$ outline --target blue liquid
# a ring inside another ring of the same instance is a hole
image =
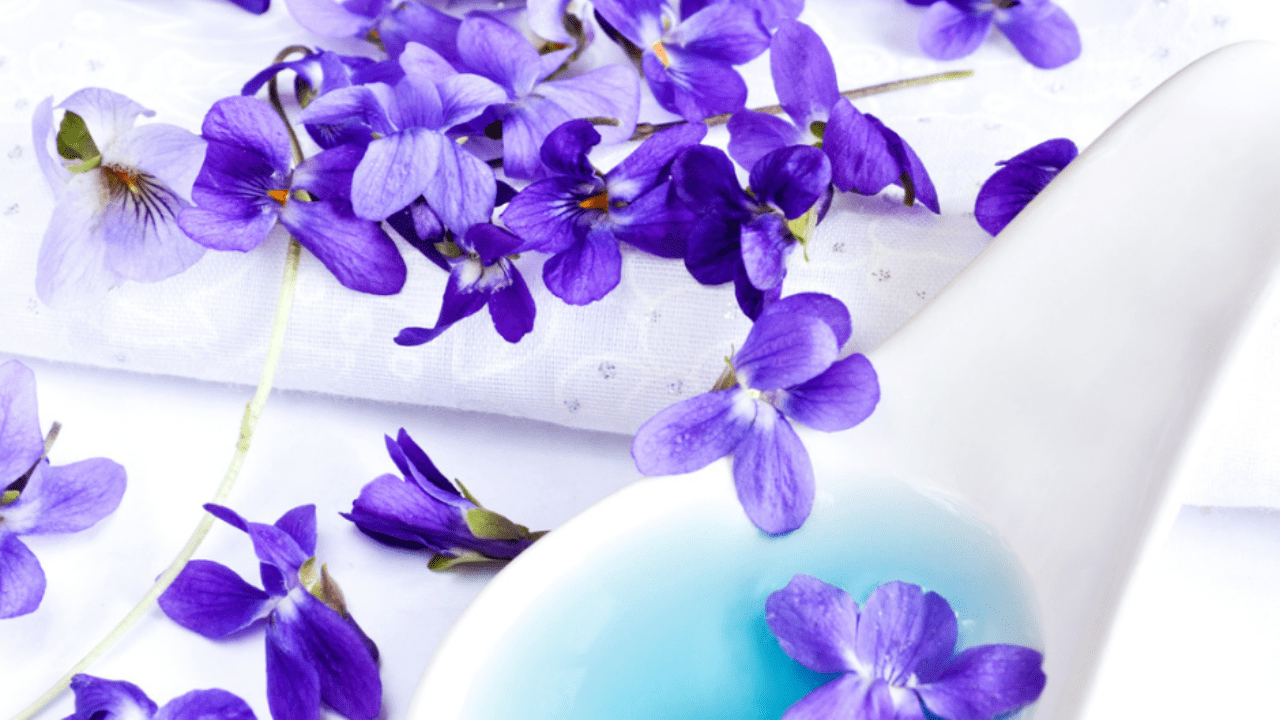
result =
[[[512,651],[491,660],[471,689],[464,716],[478,720],[539,719],[578,720],[776,719],[804,694],[838,676],[811,672],[783,653],[764,621],[765,599],[801,572],[844,588],[861,604],[875,587],[890,580],[908,581],[943,595],[958,615],[960,632],[957,649],[994,642],[1013,643],[1042,649],[1034,602],[1024,570],[996,535],[955,509],[897,482],[866,481],[829,488],[836,502],[821,500],[803,528],[781,539],[742,530],[746,518],[710,519],[694,508],[655,527],[599,548],[591,561],[530,606],[502,644]]]

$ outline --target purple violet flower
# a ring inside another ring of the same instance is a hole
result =
[[[365,57],[340,55],[330,51],[322,50],[291,61],[276,63],[259,72],[242,87],[241,95],[253,96],[281,71],[290,70],[295,73],[295,94],[304,108],[317,96],[337,89],[376,80],[387,70],[386,65]],[[326,149],[349,143],[364,146],[373,138],[369,128],[356,117],[345,122],[330,124],[304,124],[306,131],[321,148]]]
[[[316,541],[315,505],[304,505],[286,512],[274,525],[248,522],[228,508],[207,503],[205,510],[249,535],[259,560],[264,590],[253,587],[227,566],[208,560],[191,560],[159,599],[160,608],[176,623],[209,639],[221,639],[264,618],[266,622],[266,662],[268,706],[275,720],[318,720],[321,701],[350,720],[372,720],[380,713],[382,689],[377,667],[377,650],[346,610],[340,591],[314,556]]]
[[[158,706],[137,686],[129,682],[108,680],[84,674],[76,674],[71,680],[70,686],[75,696],[75,712],[63,720],[257,720],[249,704],[239,697],[222,689],[193,690],[170,701],[163,706]]]
[[[460,482],[456,489],[402,427],[396,439],[386,436],[386,446],[402,477],[386,473],[363,487],[350,512],[341,514],[366,534],[384,544],[426,550],[434,554],[428,566],[434,570],[447,569],[463,563],[487,563],[505,561],[515,557],[542,535],[482,507]]]
[[[32,133],[37,159],[55,197],[55,208],[41,245],[36,273],[36,293],[45,304],[56,307],[90,303],[126,280],[157,283],[188,268],[201,258],[206,249],[185,236],[175,220],[180,210],[189,206],[192,185],[204,156],[204,141],[178,126],[156,123],[133,127],[138,117],[155,115],[125,96],[100,88],[85,88],[73,94],[55,108],[66,111],[56,131],[51,96],[40,103],[33,114]]]
[[[184,209],[178,223],[192,238],[211,249],[247,252],[260,245],[278,221],[328,268],[345,287],[382,296],[400,292],[408,271],[397,247],[376,223],[354,216],[349,201],[351,177],[361,157],[360,147],[342,146],[321,152],[290,170],[290,141],[279,117],[266,103],[253,98],[235,96],[217,101],[205,117],[202,132],[209,145],[205,163],[195,183],[193,197],[198,207]]]
[[[352,176],[351,200],[355,215],[370,220],[382,220],[408,206],[416,197],[423,196],[448,228],[461,235],[472,225],[489,221],[496,195],[496,180],[489,166],[445,133],[448,129],[477,117],[487,106],[507,100],[506,90],[484,77],[457,72],[439,53],[411,41],[398,61],[405,75],[392,86],[381,82],[336,89],[315,99],[299,116],[303,123],[340,123],[355,117],[367,124],[374,134]]]
[[[121,466],[106,458],[95,458],[55,467],[45,457],[47,450],[39,425],[34,373],[23,364],[15,360],[0,364],[0,620],[34,612],[42,600],[46,585],[45,575],[38,560],[18,536],[78,532],[93,525],[116,509],[126,488],[126,472]]]
[[[617,125],[602,126],[599,131],[607,144],[626,141],[634,132],[639,104],[638,80],[632,70],[621,65],[608,65],[574,77],[551,80],[546,79],[565,62],[574,49],[568,47],[541,56],[519,31],[483,14],[473,14],[464,19],[458,33],[457,45],[462,69],[482,75],[503,87],[506,97],[504,102],[497,103],[471,124],[476,134],[496,132],[487,129],[494,121],[501,124],[503,170],[511,178],[532,179],[544,175],[539,152],[548,134],[566,121],[577,118],[607,118],[619,121]]]
[[[234,4],[251,13],[260,15],[266,12],[270,6],[270,0],[229,0]]]
[[[761,13],[749,6],[735,2],[692,3],[698,8],[680,15],[675,4],[662,0],[595,0],[597,14],[640,52],[643,73],[657,101],[662,107],[691,121],[700,121],[711,115],[733,112],[744,107],[747,95],[745,82],[733,67],[754,59],[769,47],[769,33],[761,19]]]
[[[954,60],[971,54],[985,40],[993,24],[1000,29],[1025,59],[1035,66],[1044,69],[1054,69],[1075,60],[1081,53],[1081,43],[1077,27],[1064,10],[1049,0],[936,0],[931,3],[920,0],[907,0],[914,5],[929,4],[918,31],[918,40],[923,51],[931,57],[941,60]]]
[[[814,477],[808,454],[787,418],[829,433],[853,427],[868,417],[879,400],[878,378],[868,359],[858,353],[837,361],[840,349],[852,334],[849,313],[839,300],[823,294],[803,293],[782,298],[765,308],[731,362],[730,371],[711,392],[682,401],[661,411],[641,426],[633,440],[632,455],[640,472],[650,476],[692,472],[726,455],[732,455],[734,480],[738,497],[751,522],[769,534],[784,534],[799,528],[808,516],[814,499]]]
[[[800,217],[824,196],[831,182],[831,165],[826,155],[816,147],[797,145],[773,150],[755,163],[750,174],[751,195],[741,189],[732,163],[721,149],[697,145],[682,151],[671,166],[672,184],[679,198],[699,215],[697,220],[688,231],[685,266],[701,284],[712,285],[733,281],[739,306],[754,321],[768,304],[780,297],[787,255],[798,241],[785,222]]]
[[[954,655],[958,631],[956,615],[944,597],[915,585],[896,581],[875,588],[862,608],[843,590],[808,575],[795,575],[786,587],[768,596],[765,619],[785,653],[806,667],[819,673],[842,673],[838,678],[814,690],[788,709],[783,720],[823,720],[840,717],[886,720],[922,720],[926,715],[954,720],[988,720],[1036,701],[1046,684],[1041,652],[1017,645],[995,644],[972,647]]]
[[[390,9],[391,0],[285,0],[285,5],[296,21],[306,29],[320,36],[333,38],[346,37],[364,37]]]
[[[1074,143],[1068,139],[1060,138],[1044,142],[1006,161],[996,163],[1004,167],[995,172],[983,185],[978,194],[975,206],[975,217],[979,225],[994,237],[1040,193],[1059,172],[1077,156],[1078,152]]]
[[[740,166],[750,169],[767,153],[787,146],[799,144],[820,146],[830,159],[832,182],[838,190],[872,196],[890,185],[898,185],[906,191],[905,203],[911,206],[916,198],[935,214],[940,212],[937,194],[928,173],[910,145],[873,115],[860,113],[839,91],[834,63],[821,37],[806,24],[784,19],[773,38],[770,55],[772,77],[781,105],[793,123],[773,115],[747,110],[736,111],[728,124],[730,134],[729,153]]]
[[[548,136],[542,147],[542,160],[553,176],[534,183],[516,195],[501,217],[509,228],[537,245],[535,249],[553,254],[543,267],[543,279],[550,292],[570,304],[583,305],[603,298],[620,282],[622,257],[618,244],[622,240],[654,255],[673,259],[685,256],[685,233],[696,217],[684,204],[673,198],[669,181],[670,163],[682,149],[698,144],[706,133],[706,126],[699,123],[680,125],[651,136],[618,165],[601,175],[589,164],[588,153],[602,138],[586,120],[574,120],[560,126]]]
[[[444,249],[441,253],[450,264],[450,274],[437,320],[433,328],[409,327],[402,329],[394,341],[401,346],[415,346],[431,341],[457,322],[474,314],[487,305],[496,330],[507,342],[516,343],[533,329],[536,309],[531,292],[510,256],[533,249],[529,243],[506,230],[490,223],[478,223],[470,227],[460,239],[438,243]]]

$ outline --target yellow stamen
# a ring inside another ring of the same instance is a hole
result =
[[[665,68],[670,67],[671,63],[670,58],[665,49],[665,48],[660,40],[652,45],[652,49]]]
[[[580,201],[579,205],[581,209],[600,210],[607,210],[609,203],[609,199],[607,191],[605,191]]]
[[[288,197],[288,190],[269,190],[267,193],[271,198],[275,200],[281,205],[285,205]]]
[[[108,166],[103,169],[114,180],[127,188],[132,194],[139,194],[138,175],[129,171]]]

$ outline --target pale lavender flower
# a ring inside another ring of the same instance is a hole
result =
[[[38,421],[34,373],[17,360],[0,364],[0,618],[8,618],[35,612],[43,596],[46,585],[45,575],[34,555],[18,536],[79,532],[93,525],[116,509],[126,488],[126,473],[121,466],[106,458],[95,458],[53,467],[45,457],[46,449]]]
[[[204,248],[187,237],[176,223],[176,214],[189,205],[192,185],[203,161],[205,144],[198,136],[173,125],[154,123],[135,127],[136,118],[155,114],[121,94],[99,88],[84,88],[54,107],[49,97],[36,106],[32,127],[36,157],[55,196],[55,208],[42,242],[36,272],[36,291],[42,301],[55,307],[90,303],[124,281],[157,282],[187,269],[203,256]],[[54,109],[65,111],[60,125],[55,129]]]
[[[947,601],[938,594],[904,582],[890,582],[875,588],[862,608],[844,591],[809,575],[796,575],[786,587],[770,595],[766,604],[766,621],[785,653],[806,667],[819,673],[842,673],[839,677],[814,690],[788,709],[783,720],[826,720],[830,718],[857,718],[861,720],[923,720],[926,716],[957,720],[988,720],[1036,701],[1046,684],[1041,652],[1021,646],[1006,644],[981,645],[955,653],[958,631],[957,616]]]

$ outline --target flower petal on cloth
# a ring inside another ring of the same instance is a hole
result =
[[[835,586],[808,575],[796,574],[785,588],[773,593],[767,598],[765,620],[785,653],[806,667],[819,673],[852,672],[858,664],[853,645],[859,614],[858,604],[849,594]]]
[[[609,212],[614,237],[656,256],[670,258],[683,258],[686,254],[688,229],[697,222],[697,216],[687,207],[676,199],[669,183],[665,183],[637,197],[624,208],[612,207]]]
[[[153,123],[138,127],[123,137],[113,150],[113,155],[120,157],[122,162],[154,177],[186,201],[191,201],[192,188],[204,161],[207,143],[204,139],[180,127],[163,123]]]
[[[776,406],[791,419],[814,429],[829,432],[844,430],[855,426],[870,416],[879,400],[880,394],[877,375],[869,360],[863,355],[855,354],[833,364],[826,370],[808,381],[786,389]]]
[[[887,127],[876,117],[868,114],[866,118],[875,124],[883,135],[890,153],[894,158],[900,169],[912,182],[915,198],[937,215],[941,213],[936,191],[929,175],[922,162],[911,147],[895,132]],[[895,183],[903,187],[903,182],[900,176]]]
[[[40,300],[54,309],[88,304],[125,280],[117,271],[105,265],[107,246],[99,215],[103,180],[99,172],[92,171],[71,177],[47,225],[38,256],[36,274],[36,291]]]
[[[519,271],[513,267],[507,267],[510,280],[509,285],[494,292],[489,298],[488,309],[496,330],[507,342],[516,343],[533,329],[536,316],[536,306],[530,290]]]
[[[784,534],[799,528],[809,516],[813,503],[815,490],[812,466],[806,450],[788,421],[774,407],[758,402],[759,407],[755,421],[733,452],[733,474],[738,498],[747,515],[758,528],[772,535]]]
[[[217,101],[205,116],[201,131],[204,138],[247,150],[266,158],[274,170],[287,172],[290,166],[290,142],[286,129],[276,113],[267,103],[252,97],[232,96]]]
[[[662,107],[683,117],[690,122],[698,122],[712,115],[736,112],[744,107],[747,96],[746,83],[734,68],[726,62],[683,51],[674,46],[668,46],[666,52],[672,64],[666,67],[651,50],[643,54],[642,66],[644,75],[657,101]]]
[[[34,372],[24,364],[14,359],[0,364],[0,489],[17,479],[31,469],[44,452],[43,438],[38,419],[36,387]]]
[[[273,718],[288,718],[292,720],[318,720],[321,695],[319,673],[312,663],[307,660],[305,645],[296,638],[296,630],[288,623],[274,617],[268,621],[266,636],[266,666],[268,707]]]
[[[682,401],[660,411],[638,429],[633,442],[631,452],[639,472],[648,475],[667,475],[691,472],[733,452],[750,429],[759,410],[758,404],[738,387],[703,394]]]
[[[610,231],[597,227],[592,229],[571,246],[548,259],[543,268],[543,279],[548,289],[555,295],[570,305],[585,305],[601,299],[616,287],[620,281],[622,260],[617,240]]]
[[[771,304],[763,314],[784,313],[802,314],[820,319],[830,327],[835,335],[838,348],[842,347],[849,340],[852,331],[849,311],[842,302],[832,296],[820,293],[808,292],[790,295]]]
[[[1022,163],[1011,163],[996,171],[983,185],[975,201],[975,218],[980,226],[993,236],[1000,233],[1048,184],[1056,176],[1055,172],[1034,165]]]
[[[502,219],[509,228],[531,242],[538,251],[557,253],[567,249],[587,230],[589,211],[582,208],[579,203],[591,195],[596,186],[592,181],[569,176],[556,176],[532,183],[515,196],[502,213]]]
[[[319,682],[320,698],[338,713],[352,720],[371,720],[377,716],[381,707],[382,688],[377,667],[360,634],[337,613],[299,587],[291,592],[288,598],[276,607],[276,625],[281,631],[282,646],[289,654],[300,657],[314,668]]]
[[[1006,10],[1007,18],[1003,21],[997,20],[996,24],[1024,58],[1034,66],[1044,69],[1054,69],[1077,59],[1081,52],[1081,41],[1075,24],[1063,9],[1051,2],[1028,0]]]
[[[47,459],[38,465],[17,500],[3,508],[4,523],[17,534],[45,534],[78,532],[91,526],[115,510],[126,488],[126,473],[122,466],[105,458],[93,458],[62,466],[49,466]]]
[[[734,113],[727,125],[730,136],[728,147],[729,153],[736,162],[749,171],[757,164],[759,160],[771,152],[800,142],[801,133],[794,125],[776,116],[750,110],[741,110]]]
[[[1041,668],[1042,654],[1029,648],[1013,645],[994,644],[970,648],[953,657],[937,678],[918,687],[917,691],[930,711],[949,720],[985,720],[1033,702],[1039,697],[1046,683],[1046,677]]]
[[[758,289],[767,290],[779,287],[786,275],[786,257],[793,244],[791,234],[782,218],[774,213],[767,213],[742,226],[741,235],[741,245],[742,261],[751,284]]]
[[[332,38],[363,36],[373,26],[373,17],[362,15],[352,12],[333,0],[285,0],[285,4],[293,18],[306,29],[321,36]],[[281,716],[273,712],[273,716],[277,717]]]
[[[193,690],[170,701],[160,708],[152,720],[257,720],[251,708],[243,699],[227,691],[215,688],[204,690]]]
[[[791,20],[781,22],[773,38],[770,49],[770,62],[772,78],[781,105],[799,128],[806,128],[815,120],[826,121],[833,106],[841,99],[834,63],[820,36],[809,25]]]
[[[432,134],[427,140],[427,144],[434,147],[434,155],[438,160],[434,173],[422,194],[446,226],[458,234],[465,233],[472,225],[490,222],[497,191],[496,179],[491,167],[444,135]]]
[[[244,628],[265,615],[270,608],[270,596],[265,592],[247,583],[234,571],[217,562],[196,559],[189,561],[171,585],[158,599],[158,604],[167,616],[180,625],[209,639],[219,639]]]
[[[409,327],[402,329],[393,341],[402,346],[411,346],[423,344],[437,337],[455,323],[477,312],[489,302],[490,294],[476,285],[484,270],[478,261],[463,261],[452,270],[443,295],[441,308],[434,328]]]
[[[157,706],[137,685],[123,681],[112,681],[84,674],[78,674],[72,677],[70,685],[75,697],[75,712],[68,720],[91,720],[96,717],[114,720],[129,720],[151,718],[156,712]]]
[[[763,53],[770,46],[770,35],[753,10],[732,2],[718,2],[709,5],[685,18],[670,31],[669,42],[680,47],[687,52],[734,65],[746,63]]]
[[[371,142],[353,175],[351,203],[356,216],[369,220],[379,221],[406,206],[425,191],[429,185],[438,185],[437,170],[441,163],[440,150],[443,138],[433,130],[414,127],[379,138]]]
[[[33,114],[32,123],[32,138],[37,161],[56,200],[60,199],[64,187],[71,174],[62,163],[56,149],[56,133],[53,121],[52,95],[39,102]]]
[[[757,390],[772,390],[799,384],[816,376],[832,364],[838,353],[835,334],[829,325],[817,318],[806,315],[779,313],[766,314],[762,313],[753,326],[742,346],[734,356],[733,364],[741,385]]]
[[[831,163],[827,155],[820,149],[805,145],[795,145],[773,151],[758,160],[750,170],[750,186],[759,200],[775,205],[789,219],[794,219],[804,214],[820,199],[831,182]]]
[[[924,677],[933,677],[954,652],[958,630],[956,615],[947,601],[936,593],[923,591],[919,586],[894,580],[877,587],[863,605],[856,638],[856,655],[871,672],[897,686],[905,686],[912,674]]]
[[[901,169],[889,149],[888,142],[875,122],[859,111],[846,99],[842,99],[833,107],[824,135],[823,149],[830,157],[832,165],[832,183],[842,191],[854,191],[864,195],[873,195],[899,179]]]
[[[100,240],[107,245],[102,257],[106,266],[123,278],[145,282],[163,280],[187,269],[202,257],[206,248],[188,237],[178,224],[178,214],[191,205],[164,185],[144,176],[139,177],[140,193],[124,190],[112,194],[98,217]]]
[[[281,222],[300,243],[314,254],[344,286],[362,292],[380,295],[395,295],[403,288],[407,275],[406,263],[395,244],[376,223],[357,218],[344,200],[306,202],[290,197],[281,213]]]
[[[783,715],[783,720],[830,720],[834,718],[849,718],[857,720],[910,720],[913,716],[899,713],[895,707],[887,683],[879,679],[868,682],[854,673],[848,673],[817,688],[789,708]],[[920,715],[917,704],[915,718]]]
[[[936,2],[924,12],[917,35],[920,46],[926,55],[939,60],[952,60],[964,57],[975,51],[989,34],[992,23],[992,12],[972,13],[961,10],[948,2]]]
[[[15,533],[0,524],[0,619],[21,616],[35,611],[39,605],[46,587],[45,576],[37,559]]]
[[[1065,138],[1055,138],[1039,144],[1017,155],[1001,164],[1009,165],[1019,163],[1024,163],[1037,165],[1052,169],[1061,170],[1078,156],[1078,150],[1074,142]]]

